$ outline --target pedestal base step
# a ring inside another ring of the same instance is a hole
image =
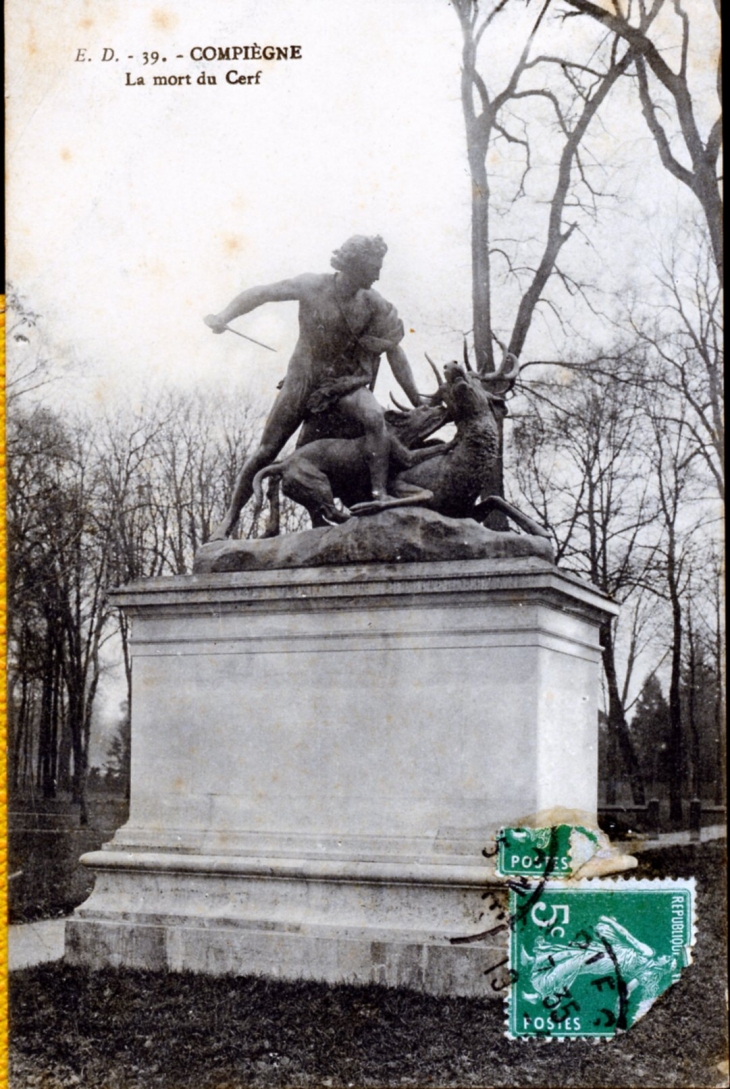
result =
[[[373,983],[407,987],[433,994],[500,997],[494,985],[507,956],[507,929],[481,937],[504,914],[505,888],[496,884],[486,866],[369,864],[361,862],[226,858],[106,850],[84,856],[84,862],[97,872],[95,891],[66,924],[66,961],[93,968],[126,966],[145,969],[319,980],[331,983]]]
[[[331,983],[376,984],[405,987],[436,995],[501,997],[503,993],[491,985],[505,969],[498,967],[507,957],[507,940],[504,934],[492,944],[452,945],[448,940],[405,941],[392,938],[345,937],[322,933],[290,933],[198,924],[193,916],[187,920],[149,924],[127,921],[71,919],[66,924],[66,962],[95,968],[123,966],[162,971],[191,971],[215,975],[262,975],[270,978],[319,980]]]

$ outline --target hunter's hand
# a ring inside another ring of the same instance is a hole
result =
[[[225,331],[227,323],[221,320],[219,316],[214,314],[209,314],[203,319],[205,324],[216,334],[221,334]]]

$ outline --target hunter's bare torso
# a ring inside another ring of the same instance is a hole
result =
[[[327,274],[305,274],[296,279],[299,303],[299,338],[289,364],[288,378],[314,385],[325,379],[358,373],[367,354],[360,351],[359,338],[373,332],[374,319],[390,307],[379,294],[371,289],[361,289],[349,297],[338,292],[336,276]]]

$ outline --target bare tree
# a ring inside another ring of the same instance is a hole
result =
[[[232,390],[229,394],[168,391],[146,402],[143,414],[123,410],[107,416],[98,431],[95,450],[103,489],[98,511],[99,531],[107,542],[106,589],[141,578],[190,572],[196,552],[221,516],[239,467],[253,445],[261,424],[261,412],[246,390]],[[128,621],[120,610],[117,620],[129,696],[132,684]],[[286,529],[300,528],[305,513],[286,500],[282,512]],[[256,536],[259,527],[251,511],[244,512],[243,530],[246,536]]]
[[[720,0],[696,0],[689,9],[679,0],[612,0],[609,4],[601,4],[588,0],[564,0],[574,14],[588,16],[620,38],[629,46],[635,66],[641,110],[654,140],[663,166],[691,192],[700,204],[707,224],[717,275],[722,286],[723,280],[723,205],[718,165],[722,144],[721,81],[721,62],[718,27],[716,64],[717,112],[703,137],[690,81],[689,58],[692,20],[689,11],[705,26],[712,9],[720,18]],[[666,118],[671,118],[672,131],[665,130]],[[674,16],[673,33],[669,33],[669,21]],[[678,56],[673,68],[667,57]],[[706,42],[701,60],[706,64]],[[675,150],[679,143],[681,152]]]
[[[20,786],[20,767],[28,774],[35,762],[34,783],[46,797],[53,797],[58,786],[71,788],[73,800],[79,804],[82,823],[86,820],[85,789],[92,710],[101,671],[101,651],[110,614],[105,600],[107,539],[99,520],[99,481],[93,456],[93,436],[88,425],[71,425],[42,407],[17,408],[10,420],[8,458],[9,601],[11,620],[10,658],[11,692],[21,692],[14,724],[12,779]]]
[[[580,157],[587,130],[611,90],[633,61],[632,47],[620,49],[621,38],[611,34],[596,42],[593,56],[575,58],[536,52],[536,43],[549,3],[544,3],[509,77],[500,89],[490,89],[488,78],[479,73],[479,50],[491,37],[493,46],[499,47],[499,16],[516,6],[508,0],[497,0],[487,14],[482,14],[478,0],[452,0],[461,25],[463,37],[461,91],[472,192],[472,251],[473,335],[478,368],[483,371],[495,370],[494,343],[520,358],[537,306],[545,300],[544,290],[554,273],[570,294],[579,291],[581,287],[557,266],[559,255],[574,232],[595,214],[598,192],[589,158]],[[496,196],[489,161],[494,157],[505,163],[498,150],[506,143],[520,168],[509,196],[501,183],[499,217],[504,218],[506,207],[514,211],[528,195],[527,182],[538,148],[548,132],[551,144],[538,173],[549,171],[553,179],[551,192],[531,202],[533,216],[538,202],[547,206],[542,238],[528,259],[524,239],[516,249],[491,236]],[[506,262],[509,276],[517,286],[517,300],[511,324],[500,330],[494,319],[495,261]]]
[[[164,572],[182,574],[191,570],[194,555],[200,545],[209,538],[212,528],[225,506],[229,483],[252,447],[261,425],[261,412],[245,391],[238,390],[226,395],[201,393],[167,393],[161,405],[164,421],[156,435],[147,469],[148,490]],[[250,537],[256,529],[249,513],[244,515],[243,534]]]
[[[726,762],[726,686],[725,565],[725,559],[721,544],[713,542],[704,562],[702,583],[707,607],[698,611],[698,635],[706,649],[707,657],[711,663],[713,676],[714,734],[716,742],[713,763],[715,775],[715,805],[725,804]]]
[[[704,548],[706,535],[712,532],[713,512],[703,500],[703,482],[697,475],[700,454],[691,425],[688,421],[689,410],[684,399],[673,405],[661,396],[654,396],[649,388],[644,388],[644,413],[649,425],[647,453],[651,461],[656,484],[657,522],[663,531],[652,553],[651,567],[647,575],[647,584],[668,603],[671,620],[671,638],[668,642],[670,665],[669,701],[670,819],[677,824],[682,821],[683,767],[685,756],[681,688],[684,647],[694,569]]]
[[[255,437],[260,417],[252,401],[240,392],[229,399],[201,394],[167,394],[146,404],[144,414],[122,410],[103,419],[62,417],[39,404],[17,400],[8,430],[9,493],[8,497],[10,630],[11,780],[16,788],[31,786],[49,797],[68,788],[86,820],[85,792],[92,713],[104,665],[104,646],[116,632],[120,636],[128,690],[131,686],[129,634],[125,618],[109,608],[108,589],[139,578],[189,571],[195,552],[224,508],[230,482]],[[256,528],[249,518],[248,533]]]
[[[653,398],[662,403],[666,422],[686,428],[722,502],[725,496],[724,457],[724,356],[722,318],[722,294],[702,231],[690,227],[681,232],[670,259],[664,260],[657,281],[660,292],[655,305],[656,315],[652,320],[631,306],[625,320],[648,362],[647,371],[634,377],[636,381],[643,381]]]
[[[49,755],[62,711],[60,700],[61,677],[58,647],[61,640],[54,569],[44,546],[49,533],[64,534],[63,497],[55,483],[70,452],[68,436],[54,416],[45,410],[18,407],[8,423],[7,448],[8,486],[7,509],[8,539],[8,564],[9,766],[11,786],[18,788],[23,782],[52,795],[56,776],[56,749]]]
[[[166,421],[158,405],[148,403],[145,414],[121,411],[114,416],[107,414],[98,430],[96,450],[103,500],[96,518],[103,523],[103,532],[108,541],[108,556],[106,564],[106,587],[113,587],[142,578],[160,576],[165,568],[164,552],[160,544],[160,536],[151,505],[149,467],[154,456],[154,443]],[[132,683],[128,618],[120,610],[117,620],[129,698]]]
[[[640,391],[628,391],[606,376],[578,370],[567,376],[535,382],[528,391],[530,410],[516,420],[512,455],[522,503],[527,503],[538,519],[552,528],[557,560],[563,568],[581,575],[622,604],[635,600],[636,608],[627,608],[629,650],[623,681],[619,672],[618,621],[605,621],[600,632],[607,697],[608,738],[607,801],[615,802],[619,759],[629,777],[635,804],[645,804],[645,793],[641,773],[627,723],[627,709],[631,672],[646,640],[648,619],[645,601],[637,602],[653,555],[655,506],[651,484],[650,464],[640,441],[643,424],[637,406]]]

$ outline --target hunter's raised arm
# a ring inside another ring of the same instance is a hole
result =
[[[305,274],[271,284],[255,286],[240,293],[219,314],[208,314],[203,321],[217,334],[222,333],[230,321],[251,311],[268,302],[300,300],[311,278]]]

